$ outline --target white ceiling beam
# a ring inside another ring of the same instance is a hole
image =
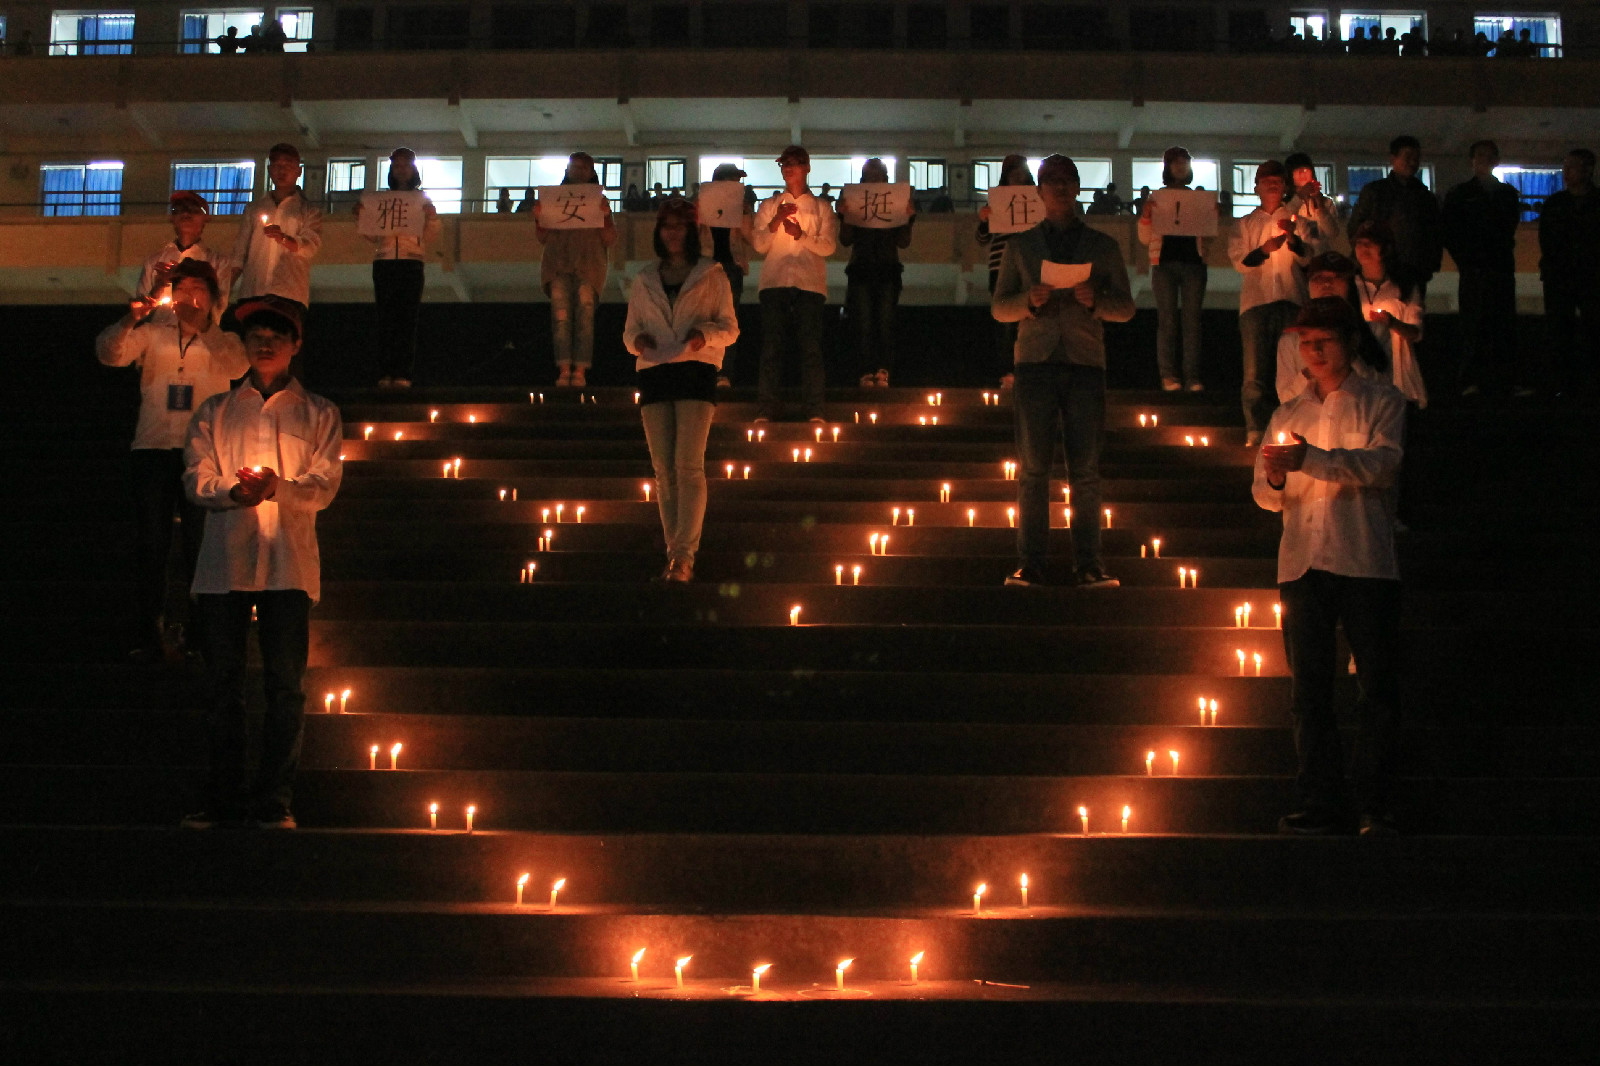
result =
[[[622,122],[622,126],[627,145],[634,148],[638,145],[638,131],[636,121],[630,101],[626,98],[618,98],[618,107]]]
[[[292,99],[286,105],[302,139],[312,148],[321,148],[320,135],[316,125],[312,118],[300,102]]]

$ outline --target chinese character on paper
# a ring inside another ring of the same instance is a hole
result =
[[[390,231],[402,230],[407,228],[408,224],[407,214],[409,205],[408,200],[397,197],[380,200],[378,204],[378,224],[380,229]]]

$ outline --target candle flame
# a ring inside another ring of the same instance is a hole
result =
[[[841,973],[850,967],[853,962],[853,958],[840,960],[836,967],[836,972]]]
[[[981,883],[976,889],[974,895],[981,896],[986,894],[988,885],[985,883]]]
[[[467,815],[470,817],[476,814],[476,809],[475,805],[469,805],[466,809]]]
[[[1020,877],[1020,886],[1025,889],[1029,884],[1028,874],[1024,873]]]
[[[771,964],[763,964],[754,968],[753,975],[757,977],[765,975],[771,969]]]
[[[633,965],[637,965],[642,958],[646,954],[646,949],[641,949],[634,954],[631,961]]]
[[[523,873],[518,879],[517,884],[518,888],[526,886],[530,879],[530,873]]]
[[[1077,812],[1080,818],[1087,817],[1089,813],[1086,806],[1080,806]]]
[[[429,806],[430,813],[437,813],[440,805],[436,802],[432,802]]]
[[[680,970],[686,967],[693,957],[692,955],[682,957],[676,960],[675,969]]]
[[[402,744],[398,742],[391,747],[390,752],[391,756],[393,757],[397,756],[402,750]]]
[[[1122,817],[1124,821],[1128,820],[1131,815],[1131,806],[1125,806],[1122,810]]]
[[[557,892],[561,890],[566,883],[566,879],[563,878],[556,881],[552,886],[552,892]]]
[[[379,745],[371,745],[370,752],[372,755],[376,755],[379,750]]]
[[[924,958],[925,952],[920,951],[909,959],[911,965],[919,965]]]

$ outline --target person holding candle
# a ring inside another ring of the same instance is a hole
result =
[[[573,229],[547,229],[539,224],[536,231],[543,246],[541,262],[541,282],[551,301],[551,327],[558,386],[586,387],[588,369],[592,366],[594,317],[599,294],[604,289],[609,267],[609,251],[618,236],[607,197],[599,198],[604,220],[601,228]],[[594,158],[584,151],[571,154],[561,184],[598,185]],[[541,207],[536,201],[533,208],[536,219],[540,217]]]
[[[187,257],[162,270],[160,286],[170,303],[162,307],[149,293],[131,302],[129,313],[100,334],[95,344],[98,360],[109,367],[139,367],[141,401],[130,459],[135,516],[136,557],[135,592],[137,623],[130,657],[138,662],[160,662],[165,656],[163,636],[168,564],[175,510],[180,520],[184,585],[193,580],[205,515],[183,495],[183,449],[188,423],[195,407],[214,395],[226,392],[249,365],[238,337],[217,327],[223,303],[218,278],[210,261]],[[202,645],[192,620],[185,649],[196,655]]]
[[[380,371],[378,388],[410,388],[416,354],[419,311],[423,292],[427,244],[438,237],[441,225],[434,204],[424,196],[425,229],[421,238],[406,234],[368,237],[374,246],[372,273],[378,323],[377,352]],[[413,150],[402,146],[391,153],[386,185],[392,190],[420,191],[422,181]],[[363,206],[358,203],[356,213],[359,219]]]
[[[1358,267],[1355,283],[1361,315],[1381,349],[1389,371],[1384,376],[1420,409],[1428,406],[1428,394],[1415,354],[1415,347],[1423,335],[1424,307],[1422,290],[1397,264],[1393,237],[1382,223],[1368,221],[1354,231],[1352,243]]]
[[[1394,833],[1390,788],[1399,716],[1400,577],[1394,539],[1394,512],[1404,445],[1405,398],[1392,385],[1351,372],[1352,355],[1366,324],[1344,299],[1322,298],[1309,302],[1291,327],[1297,331],[1312,386],[1274,412],[1267,434],[1270,441],[1285,433],[1285,443],[1263,446],[1256,460],[1253,493],[1258,506],[1283,515],[1278,569],[1285,649],[1291,676],[1300,808],[1279,821],[1281,831],[1298,834],[1333,834],[1349,830],[1352,813],[1359,815],[1362,835]],[[1360,692],[1357,736],[1349,787],[1333,702],[1337,674],[1336,629],[1341,623],[1354,656]]]
[[[1099,460],[1104,441],[1106,398],[1104,322],[1127,322],[1135,313],[1128,275],[1117,241],[1086,226],[1077,213],[1078,171],[1071,158],[1053,154],[1039,165],[1038,184],[1046,215],[1041,225],[1009,239],[992,299],[992,315],[999,322],[1016,322],[1014,406],[1020,466],[1017,525],[1020,565],[1005,581],[1011,586],[1042,584],[1049,534],[1050,466],[1058,438],[1064,438],[1068,483],[1079,509],[1094,516],[1101,510]],[[1089,521],[1072,530],[1076,584],[1083,587],[1115,587],[1120,583],[1106,572],[1102,561],[1099,522]],[[1056,289],[1041,282],[1045,262],[1088,266],[1088,278],[1071,289]]]
[[[1305,271],[1309,299],[1334,297],[1346,300],[1359,309],[1359,300],[1354,290],[1353,279],[1359,268],[1353,260],[1337,252],[1325,252],[1309,261]],[[1311,380],[1299,355],[1299,333],[1286,329],[1279,339],[1277,350],[1276,387],[1279,403],[1287,402],[1309,386]],[[1361,346],[1352,363],[1353,372],[1370,377],[1388,371],[1389,363],[1384,348],[1370,329],[1361,339]]]
[[[248,819],[265,828],[295,828],[291,802],[303,731],[310,606],[320,597],[320,563],[315,526],[317,512],[327,507],[339,489],[341,416],[334,404],[305,390],[289,369],[301,343],[301,309],[289,300],[263,299],[241,303],[238,312],[251,371],[234,390],[207,399],[189,424],[184,481],[189,500],[209,512],[193,587],[203,619],[210,687],[209,768],[204,809],[183,819],[185,827],[200,828]],[[256,766],[250,766],[245,693],[246,657],[252,610],[256,615],[266,703]]]
[[[666,543],[667,564],[660,581],[690,582],[706,509],[705,449],[715,406],[717,379],[726,347],[737,339],[739,330],[731,287],[720,263],[700,257],[696,207],[686,199],[670,198],[659,210],[652,242],[657,258],[637,274],[631,288],[623,339],[628,351],[635,355],[641,395],[640,410],[656,479],[658,505]]]
[[[240,300],[269,295],[298,304],[302,315],[310,301],[309,265],[321,249],[322,213],[308,201],[298,183],[302,173],[301,155],[294,145],[280,142],[268,150],[268,175],[272,188],[250,203],[241,219],[230,259],[231,268],[238,283]],[[224,283],[224,289],[231,287],[231,280]]]
[[[208,246],[203,239],[209,209],[206,200],[197,192],[181,190],[171,194],[168,211],[175,236],[146,259],[142,267],[137,292],[138,296],[154,301],[170,294],[171,271],[180,261],[199,260],[210,263],[220,284],[231,278],[231,265],[226,255]],[[218,304],[225,306],[225,297],[219,295]]]

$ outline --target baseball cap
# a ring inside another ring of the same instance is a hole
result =
[[[253,319],[262,318],[261,324],[276,329],[287,327],[297,340],[302,337],[302,310],[300,304],[269,294],[250,298],[239,303],[235,308],[235,315],[241,327],[241,332],[249,331]]]
[[[717,165],[713,172],[711,181],[724,181],[743,180],[748,174],[734,163],[723,163]]]
[[[183,211],[192,211],[204,214],[209,214],[209,209],[206,200],[199,193],[188,190],[180,190],[172,193],[169,199],[169,212],[176,213]]]
[[[780,165],[791,162],[804,166],[810,166],[809,151],[800,145],[788,145],[777,157],[776,162]]]

